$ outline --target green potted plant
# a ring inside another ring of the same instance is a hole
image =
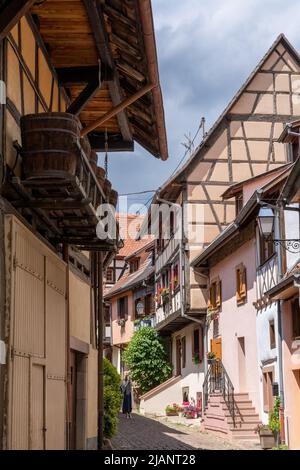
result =
[[[160,293],[161,295],[161,296],[163,303],[167,303],[169,300],[169,296],[170,292],[168,288],[163,288]]]
[[[261,448],[264,449],[271,449],[275,446],[276,446],[275,438],[273,433],[269,426],[270,425],[266,425],[260,424],[255,428],[255,432],[259,434]]]
[[[169,416],[178,416],[181,411],[182,413],[182,407],[176,403],[172,403],[174,404],[168,405],[165,409],[166,415]]]
[[[193,356],[193,360],[194,364],[200,364],[200,357],[199,353],[195,353]]]
[[[262,449],[269,449],[278,448],[279,444],[280,430],[280,397],[276,397],[274,405],[272,409],[269,414],[269,423],[266,425],[258,425],[255,431],[259,434],[260,442]]]
[[[207,353],[207,358],[208,364],[214,364],[216,361],[216,356],[214,352],[211,351]]]
[[[279,445],[280,435],[280,397],[276,397],[274,405],[269,415],[269,426],[270,428],[273,433],[275,439],[276,445],[277,446]]]

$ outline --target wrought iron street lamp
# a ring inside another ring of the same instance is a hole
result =
[[[258,224],[261,236],[266,240],[272,241],[276,247],[277,246],[280,245],[286,250],[292,253],[300,253],[300,239],[275,239],[271,237],[274,231],[275,215],[273,209],[267,205],[263,205],[260,209],[257,219]]]
[[[136,304],[136,311],[138,316],[143,316],[144,314],[144,302],[140,301]]]

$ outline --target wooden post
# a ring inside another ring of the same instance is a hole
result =
[[[157,85],[153,84],[148,84],[140,89],[137,93],[126,99],[119,104],[113,108],[103,116],[92,123],[81,131],[81,137],[83,137],[87,134],[103,124],[110,119],[122,111],[127,107],[132,104],[147,93],[153,89]]]
[[[103,352],[103,268],[102,253],[98,251],[97,255],[98,267],[98,316],[97,320],[98,340],[98,425],[97,446],[98,450],[101,450],[103,446],[103,442],[104,420],[104,375]]]

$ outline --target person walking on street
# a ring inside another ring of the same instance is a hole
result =
[[[123,414],[125,414],[127,418],[131,418],[132,406],[132,383],[127,374],[121,385],[121,390],[123,394],[123,404],[122,408]]]

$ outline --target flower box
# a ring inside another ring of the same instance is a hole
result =
[[[262,449],[272,449],[272,448],[277,446],[277,439],[271,429],[264,428],[259,431],[260,443]]]

